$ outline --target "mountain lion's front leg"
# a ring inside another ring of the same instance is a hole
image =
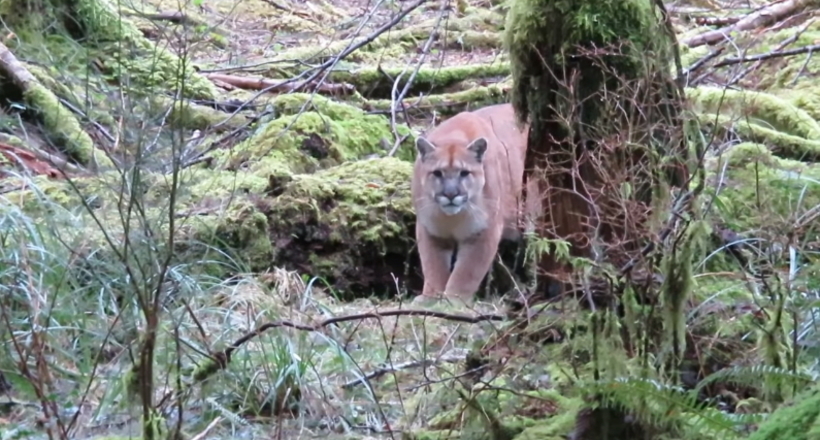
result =
[[[453,241],[441,239],[430,235],[419,222],[416,226],[417,245],[424,279],[423,291],[420,299],[435,297],[444,293],[450,274],[452,256],[455,250],[455,244]]]
[[[489,271],[496,256],[503,229],[503,224],[499,222],[497,227],[487,229],[468,240],[458,244],[458,248],[455,265],[447,283],[445,290],[447,296],[459,298],[470,302],[478,290],[483,279]]]

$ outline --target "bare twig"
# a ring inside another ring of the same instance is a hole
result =
[[[452,363],[460,362],[466,358],[463,356],[454,356],[450,357],[443,357],[435,360],[427,359],[410,361],[380,368],[361,377],[348,382],[342,385],[342,388],[351,388],[357,385],[365,383],[370,380],[387,374],[405,369],[413,368],[423,366],[430,366],[441,362]]]
[[[410,89],[421,67],[429,54],[432,44],[436,39],[437,31],[440,27],[442,21],[447,14],[448,8],[448,2],[443,2],[436,22],[434,28],[423,47],[421,56],[417,63],[414,70],[408,79],[400,93],[396,97],[396,89],[399,83],[399,79],[403,76],[405,68],[394,81],[393,87],[391,93],[391,99],[393,103],[391,106],[391,128],[393,132],[395,140],[394,144],[388,153],[388,156],[394,156],[399,147],[409,135],[399,136],[396,127],[396,103],[401,104],[404,98]],[[404,110],[406,120],[406,109]]]
[[[269,92],[292,92],[296,90],[298,86],[286,81],[277,81],[264,78],[253,78],[214,73],[203,75],[212,81],[216,84],[222,83],[242,89],[251,90],[266,90]],[[353,92],[355,89],[353,85],[345,83],[337,84],[317,84],[316,89],[321,92],[333,95],[346,95]]]
[[[779,44],[774,50],[776,52],[781,51],[794,42],[802,35],[815,20],[814,19],[810,19],[796,32],[791,36]],[[750,73],[759,68],[762,64],[763,60],[759,60],[753,65],[745,68],[728,82],[727,86],[732,86]],[[795,81],[799,78],[800,74],[795,76]]]
[[[820,44],[816,44],[814,45],[806,46],[794,49],[782,51],[774,51],[766,53],[743,57],[732,57],[722,60],[714,65],[715,68],[741,63],[759,61],[807,53],[811,53],[820,49]]]
[[[417,309],[395,309],[378,312],[372,312],[340,316],[327,319],[313,325],[296,323],[291,321],[285,320],[276,321],[263,324],[256,329],[242,336],[221,352],[214,354],[215,364],[215,369],[224,368],[230,361],[233,352],[247,342],[273,328],[287,327],[308,332],[317,332],[326,327],[344,322],[357,321],[367,319],[379,319],[394,316],[423,316],[443,319],[451,321],[473,324],[488,321],[501,321],[505,319],[503,316],[494,314],[482,314],[473,316],[447,313],[433,310]]]
[[[686,79],[685,83],[688,85],[690,84],[689,78],[692,73],[697,71],[705,65],[710,61],[714,59],[724,52],[725,47],[718,47],[718,48],[701,58],[683,71],[683,78],[679,78],[679,80]]]
[[[399,23],[407,15],[428,1],[429,0],[416,0],[412,5],[398,13],[393,19],[360,41],[349,45],[346,49],[336,56],[313,69],[314,73],[294,87],[294,91],[299,90],[312,84],[324,72],[360,48],[370,43]],[[251,103],[270,90],[266,87],[253,96],[225,120],[215,125],[215,128],[225,123]],[[277,83],[269,88],[272,89],[279,87],[283,87],[287,84],[295,83],[303,75],[308,71],[302,73],[303,74],[282,83]]]

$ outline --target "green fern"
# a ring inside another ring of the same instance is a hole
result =
[[[693,390],[688,391],[676,386],[667,385],[652,379],[634,378],[618,378],[613,380],[588,383],[581,386],[582,391],[596,396],[595,405],[619,409],[632,415],[642,424],[673,433],[681,433],[688,432],[700,435],[719,435],[719,438],[728,440],[737,437],[737,428],[758,419],[753,415],[729,415],[698,401],[698,393]]]
[[[795,405],[784,406],[773,413],[765,422],[761,424],[758,430],[748,437],[749,440],[813,440],[820,437],[820,389],[816,386],[797,397]]]
[[[794,387],[802,388],[818,380],[815,376],[808,373],[798,372],[794,372],[789,370],[768,365],[758,365],[754,366],[740,366],[720,370],[712,374],[701,380],[695,388],[695,392],[700,391],[703,387],[715,382],[731,383],[737,385],[753,387],[759,387],[764,379],[767,384],[771,384],[780,389],[786,389]]]

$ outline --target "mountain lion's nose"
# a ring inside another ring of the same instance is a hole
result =
[[[449,199],[454,199],[457,195],[458,197],[458,190],[455,188],[445,188],[443,192],[443,195]]]

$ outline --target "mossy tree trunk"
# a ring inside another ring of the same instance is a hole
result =
[[[538,230],[540,237],[569,240],[574,256],[588,257],[616,268],[622,267],[638,252],[646,238],[645,228],[654,194],[660,194],[662,162],[671,158],[678,159],[675,183],[682,183],[684,168],[680,164],[685,152],[679,113],[682,93],[672,77],[671,61],[676,43],[657,7],[649,0],[579,0],[570,2],[550,0],[514,0],[507,21],[505,43],[510,52],[513,77],[512,102],[521,123],[530,123],[526,179],[539,179],[544,209]],[[542,276],[563,281],[553,285],[566,291],[570,267],[545,253],[539,263]],[[551,294],[560,293],[551,288]]]

